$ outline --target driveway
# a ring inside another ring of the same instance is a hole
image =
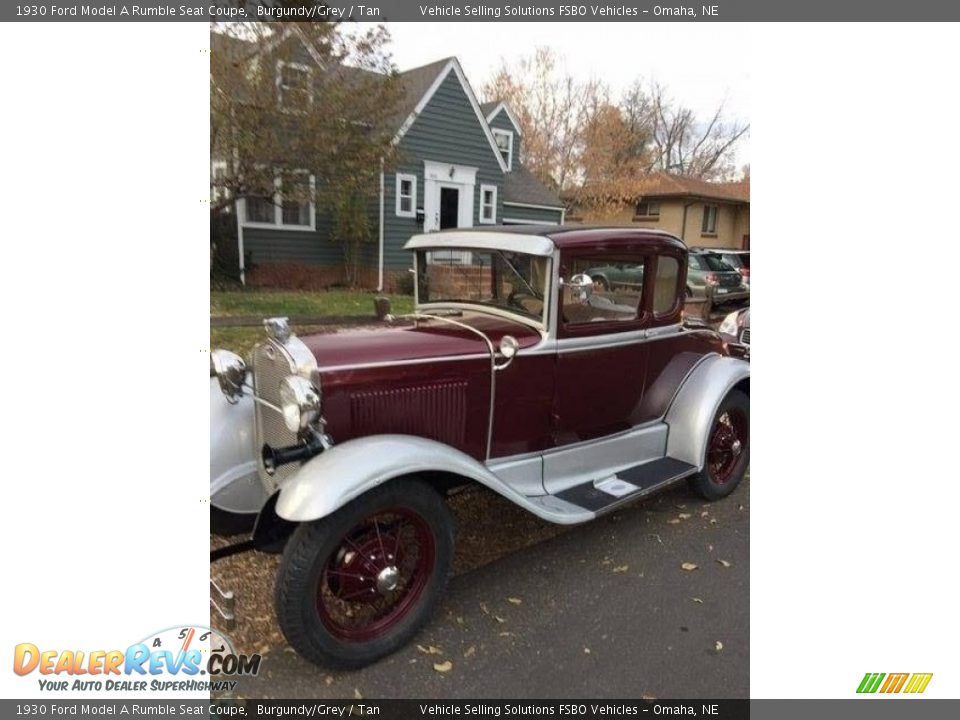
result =
[[[557,698],[747,698],[749,694],[749,475],[731,498],[706,504],[682,485],[651,499],[455,575],[435,617],[410,645],[393,656],[357,672],[334,672],[309,664],[281,645],[266,650],[259,677],[241,682],[237,695],[264,698],[468,698],[472,699]],[[502,500],[496,497],[488,512],[497,513]]]

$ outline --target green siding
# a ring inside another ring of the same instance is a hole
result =
[[[562,212],[560,209],[553,210],[524,207],[520,207],[507,204],[504,209],[503,220],[512,219],[533,221],[558,224],[561,222]]]
[[[402,268],[411,266],[410,254],[402,249],[404,243],[413,235],[423,231],[414,218],[396,217],[396,172],[417,176],[417,208],[424,208],[424,161],[455,164],[478,168],[474,196],[474,226],[479,224],[481,184],[495,185],[497,189],[497,220],[503,216],[503,173],[481,123],[455,73],[451,71],[399,143],[400,159],[395,170],[387,173],[385,178],[384,251],[384,263],[387,268]]]
[[[289,263],[319,265],[337,265],[342,263],[343,257],[340,246],[331,240],[332,222],[329,213],[324,213],[318,210],[316,216],[316,232],[274,228],[244,227],[244,252],[250,253],[252,264],[272,263]]]

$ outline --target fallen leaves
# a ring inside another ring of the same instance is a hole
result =
[[[703,604],[703,600],[700,598],[695,597],[691,597],[690,600],[691,600],[695,603],[699,604]]]
[[[612,572],[616,574],[621,574],[626,573],[629,569],[629,565],[622,565],[613,568]]]
[[[725,560],[721,559],[717,559],[717,562],[723,566],[724,568],[728,568],[731,567],[731,563]]]
[[[426,647],[418,644],[417,649],[421,652],[425,654],[432,655],[438,655],[442,654],[442,650],[436,646],[430,645]]]
[[[507,600],[510,603],[516,605],[521,605],[523,601],[522,600],[521,598],[513,597],[508,597]]]
[[[685,571],[693,571],[698,569],[698,565],[690,562],[685,562],[681,564],[681,569]]]
[[[692,517],[693,516],[689,513],[680,513],[677,517],[681,520],[686,520]]]
[[[452,661],[448,660],[447,661],[436,663],[433,666],[434,670],[439,673],[447,673],[451,671],[453,667]]]
[[[722,642],[718,640],[715,644],[715,650],[718,654],[719,653],[723,650],[724,647]]]
[[[472,645],[463,653],[463,658],[468,658],[475,654],[476,650],[476,646]]]

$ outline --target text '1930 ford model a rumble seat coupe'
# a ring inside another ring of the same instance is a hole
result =
[[[215,523],[257,518],[252,540],[231,548],[283,547],[275,594],[276,613],[285,637],[300,654],[317,663],[357,668],[389,653],[410,639],[428,618],[444,586],[452,558],[455,527],[443,497],[453,489],[478,482],[549,522],[579,524],[684,478],[703,498],[718,499],[733,491],[747,470],[749,454],[749,363],[729,356],[720,335],[705,326],[686,326],[682,320],[688,251],[677,237],[643,228],[530,227],[478,231],[461,230],[415,236],[406,245],[415,258],[416,312],[381,328],[297,338],[282,319],[266,320],[268,338],[253,350],[251,370],[232,352],[213,352],[211,391],[211,499]],[[617,267],[631,282],[595,284],[589,269]]]

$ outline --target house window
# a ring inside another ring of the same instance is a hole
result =
[[[287,192],[281,187],[281,201],[280,205],[281,217],[281,224],[287,226],[311,226],[311,210],[312,202],[308,199],[312,197],[313,177],[303,171],[287,179]]]
[[[512,169],[513,137],[513,132],[497,129],[492,130],[498,148],[508,171]]]
[[[637,203],[635,210],[635,218],[659,218],[660,212],[660,203],[657,202],[644,201]]]
[[[497,189],[496,186],[490,185],[481,185],[481,196],[480,223],[487,224],[496,224]]]
[[[705,205],[703,211],[702,228],[702,234],[711,235],[716,234],[717,215],[718,207],[714,205]]]
[[[308,109],[312,103],[313,98],[311,69],[307,66],[301,64],[278,61],[277,66],[277,76],[276,81],[278,93],[278,103],[283,109],[302,111]]]
[[[315,188],[315,177],[304,170],[298,170],[288,175],[286,180],[288,192],[284,193],[283,181],[278,170],[275,176],[276,193],[272,196],[255,196],[244,198],[244,225],[259,227],[275,227],[284,229],[315,230],[315,206],[312,199]]]
[[[396,215],[399,217],[416,217],[417,190],[417,178],[415,175],[398,173],[396,176]]]

